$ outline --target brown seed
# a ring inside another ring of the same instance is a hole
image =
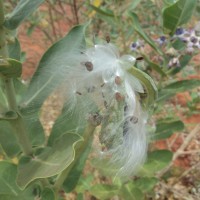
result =
[[[124,97],[121,93],[117,92],[115,94],[115,99],[119,102],[123,101],[124,99]]]
[[[120,77],[118,76],[115,77],[115,82],[117,85],[121,85],[122,81]]]
[[[92,71],[93,69],[93,64],[91,62],[87,61],[88,62],[85,62],[86,69],[89,71]]]
[[[110,43],[110,36],[108,34],[106,37],[106,42],[109,43]]]
[[[135,124],[138,122],[138,118],[134,116],[133,115],[130,119],[130,123],[131,121],[134,125]]]
[[[83,94],[81,93],[77,91],[76,90],[76,94],[81,95]]]
[[[104,101],[104,105],[106,109],[108,109],[108,105],[106,101]]]
[[[99,86],[102,87],[106,84],[104,83]]]
[[[144,59],[141,55],[141,57],[137,57],[136,60],[139,61],[143,60]]]

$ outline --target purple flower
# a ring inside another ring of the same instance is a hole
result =
[[[137,42],[133,42],[130,47],[132,51],[135,51],[141,47],[144,46],[143,42],[141,41],[135,41]]]
[[[170,60],[168,64],[168,67],[171,67],[169,68],[174,67],[180,67],[180,62],[178,57],[175,57],[171,59]]]
[[[167,40],[165,36],[161,36],[155,41],[160,45],[162,45],[167,42],[165,41]]]
[[[181,35],[185,33],[185,29],[181,28],[177,28],[175,34],[176,35]]]

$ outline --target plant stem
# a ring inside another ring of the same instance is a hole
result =
[[[75,147],[75,157],[74,161],[70,164],[70,166],[65,169],[58,177],[54,185],[55,190],[58,194],[58,192],[68,175],[71,170],[76,162],[80,157],[83,152],[84,152],[87,147],[88,141],[93,139],[93,134],[95,130],[96,126],[93,125],[89,123],[88,126],[85,131],[83,135],[84,141],[80,143],[78,143]]]
[[[14,129],[16,134],[16,136],[22,149],[24,154],[26,155],[30,155],[32,152],[32,148],[31,143],[28,137],[24,122],[21,116],[18,114],[18,118],[14,120],[11,120],[9,121],[11,125]],[[3,76],[2,81],[3,85],[7,99],[8,103],[8,109],[14,111],[14,112],[19,113],[16,99],[15,90],[12,78],[4,77]],[[4,59],[8,58],[9,57],[8,52],[6,41],[5,32],[3,25],[4,21],[4,17],[3,2],[4,1],[0,0],[0,57]]]
[[[2,0],[0,0],[0,26],[1,28],[4,22],[4,15],[3,4]]]

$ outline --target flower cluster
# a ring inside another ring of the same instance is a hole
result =
[[[196,31],[193,29],[189,30],[181,28],[178,28],[175,33],[174,38],[178,38],[185,43],[186,43],[186,48],[187,52],[191,53],[193,52],[195,48],[200,49],[200,38]]]
[[[176,29],[176,30],[173,36],[168,37],[163,35],[154,40],[159,46],[163,48],[163,50],[166,48],[170,48],[175,41],[178,40],[182,41],[185,45],[185,49],[184,47],[185,53],[192,54],[195,50],[196,49],[200,49],[200,35],[197,27],[196,25],[194,29],[185,29],[180,27]],[[180,59],[179,61],[180,55],[174,55],[172,58],[170,54],[170,57],[168,63],[168,67],[180,67]],[[133,43],[132,42],[130,49],[133,51],[137,52],[140,48],[144,46],[144,41],[137,41]]]
[[[96,45],[82,52],[78,55],[73,66],[69,71],[69,76],[70,78],[66,84],[68,86],[66,90],[66,101],[68,105],[68,114],[73,113],[77,113],[77,119],[81,120],[86,117],[89,113],[93,113],[98,112],[102,119],[101,128],[99,135],[99,152],[100,158],[112,168],[116,168],[118,176],[129,176],[134,174],[140,165],[144,162],[147,148],[147,141],[145,127],[147,116],[140,104],[140,99],[138,93],[144,93],[143,86],[137,78],[127,72],[128,69],[132,67],[135,62],[135,58],[129,55],[125,55],[120,57],[118,49],[113,45],[109,43]]]

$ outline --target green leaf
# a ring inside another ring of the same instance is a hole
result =
[[[142,55],[147,63],[148,63],[149,67],[157,72],[162,76],[167,76],[163,69],[158,65],[150,60],[147,56],[147,55],[142,54]]]
[[[120,196],[124,197],[123,198],[123,199],[128,200],[144,200],[144,196],[143,192],[132,183],[131,182],[127,184],[126,184],[123,186],[122,187],[120,190]]]
[[[22,66],[21,62],[18,61],[14,59],[8,58],[6,60],[2,59],[0,59],[0,74],[1,74],[9,78],[16,77],[17,77],[21,76],[22,70]]]
[[[4,194],[17,195],[19,192],[20,191],[15,182],[16,175],[17,171],[17,169],[16,165],[13,164],[5,161],[0,161],[0,194]]]
[[[1,129],[0,134],[0,143],[2,146],[4,150],[9,157],[13,157],[18,154],[21,150],[15,135],[14,133],[15,130],[13,129],[8,121],[0,121],[0,125]],[[32,119],[22,116],[22,119],[23,117],[25,123],[24,124],[26,128],[28,135],[29,139],[30,139],[33,146],[38,146],[43,144],[45,139],[44,132],[43,128],[38,118],[39,117],[34,116],[34,121],[32,121]],[[14,118],[16,117],[14,116],[13,116]]]
[[[55,122],[49,137],[48,140],[48,146],[52,146],[57,138],[58,138],[63,134],[67,132],[74,132],[80,135],[83,133],[86,126],[86,123],[82,119],[78,124],[77,119],[77,115],[74,113],[70,114],[67,112],[69,108],[67,107],[69,106],[64,106],[63,111],[62,109],[62,114],[59,116]],[[80,114],[81,116],[81,113]]]
[[[185,80],[177,81],[173,83],[169,84],[159,92],[159,99],[158,97],[157,102],[163,101],[168,99],[174,95],[179,92],[182,92],[193,89],[194,88],[200,86],[200,80],[196,79],[192,79],[190,80]]]
[[[186,67],[192,58],[194,56],[188,55],[184,55],[180,57],[182,58],[179,59],[180,63],[180,67],[177,67],[173,69],[170,73],[170,74],[174,74],[173,75],[179,72],[185,67]]]
[[[176,0],[165,0],[163,1],[165,5],[165,6],[169,6],[173,4],[173,2],[174,4]]]
[[[40,121],[39,116],[35,113],[34,112],[31,116],[30,114],[26,115],[22,113],[21,114],[21,115],[24,120],[27,132],[29,136],[29,140],[30,139],[33,146],[38,146],[43,144],[45,140],[45,135],[43,127]]]
[[[193,88],[200,86],[200,80],[196,79],[192,79],[190,80],[185,80],[177,81],[167,85],[164,89],[171,90],[176,90],[178,92],[182,92],[187,90],[191,90]]]
[[[142,168],[141,167],[140,174],[143,176],[154,176],[155,174],[156,173],[167,166],[171,161],[172,159],[173,153],[167,150],[155,150],[157,151],[150,152],[148,155],[148,159],[147,161]]]
[[[53,190],[49,188],[45,188],[42,192],[41,196],[41,200],[55,200],[55,199],[54,191]]]
[[[21,23],[24,19],[34,12],[45,0],[20,0],[19,2],[11,14],[9,14],[4,23],[5,27],[12,30],[17,28]]]
[[[27,89],[27,85],[26,85],[23,83],[22,83],[21,79],[17,78],[13,78],[13,82],[15,90],[17,103],[20,102],[23,96]]]
[[[4,113],[0,113],[0,120],[10,120],[17,119],[18,118],[18,114],[16,112],[12,111],[8,111]]]
[[[90,188],[89,192],[94,196],[99,199],[104,200],[109,199],[114,196],[118,194],[119,192],[119,188],[117,186],[111,185],[101,184],[98,184],[94,185],[94,186]]]
[[[180,51],[185,49],[186,45],[182,40],[178,38],[177,40],[176,38],[176,40],[172,42],[172,47],[177,50]]]
[[[132,24],[135,30],[149,45],[156,51],[161,55],[163,55],[162,51],[158,48],[151,38],[145,33],[140,25],[138,17],[134,12],[129,12],[129,16],[130,16],[133,22],[133,24]]]
[[[114,15],[112,11],[110,10],[104,10],[95,6],[90,4],[89,6],[99,14],[109,17],[114,17]]]
[[[145,100],[147,104],[147,106],[153,104],[157,98],[157,89],[155,84],[153,80],[149,75],[134,67],[132,67],[128,72],[140,80],[145,88],[145,89],[147,93],[147,99]]]
[[[63,185],[63,189],[68,193],[72,191],[76,186],[82,173],[83,169],[85,165],[85,163],[90,152],[92,143],[93,141],[93,137],[90,137],[90,138],[87,142],[86,148],[82,153],[80,157],[76,162],[73,167],[70,171],[68,176],[64,182]]]
[[[0,143],[2,147],[7,155],[7,156],[12,157],[13,157],[19,153],[20,151],[20,147],[15,136],[13,132],[14,131],[11,127],[9,122],[5,121],[0,121],[0,125],[1,129],[0,134]]]
[[[25,190],[23,191],[22,192],[18,186],[17,186],[16,182],[17,166],[11,163],[4,161],[0,161],[0,200],[33,200],[37,197],[35,197],[33,192],[36,186],[34,185],[33,185]]]
[[[32,157],[25,156],[20,159],[18,170],[17,183],[20,187],[24,189],[29,183],[37,179],[50,177],[56,175],[60,173],[70,165],[74,159],[75,155],[74,148],[77,143],[78,142],[83,140],[77,134],[67,133],[58,138],[57,140],[53,146],[44,148],[39,154]]]
[[[1,112],[5,112],[6,111],[8,106],[7,103],[7,99],[5,94],[3,90],[4,87],[0,79],[0,87],[1,85],[0,90],[0,110]]]
[[[135,9],[141,1],[142,0],[133,0],[135,1],[131,1],[130,5],[128,7],[128,11],[131,11]]]
[[[78,184],[76,188],[76,191],[79,193],[83,193],[91,188],[93,179],[94,179],[94,176],[91,174],[89,174],[89,175],[85,177],[85,176],[80,178]]]
[[[9,58],[10,58],[20,61],[21,53],[20,43],[19,42],[17,38],[15,38],[15,40],[8,43],[7,48],[8,46],[8,50]]]
[[[74,56],[77,51],[81,51],[85,44],[84,32],[87,25],[80,25],[74,27],[65,37],[51,46],[43,56],[40,62],[36,72],[33,77],[30,84],[28,89],[22,101],[21,108],[25,107],[28,111],[33,110],[34,113],[39,109],[46,98],[66,79],[67,74],[63,74],[63,71],[67,73],[67,66],[72,64],[74,61]]]
[[[156,131],[154,135],[153,134],[153,139],[155,140],[159,140],[168,138],[174,133],[178,131],[180,131],[184,129],[184,123],[182,121],[178,120],[174,120],[166,119],[161,121],[156,124]]]
[[[140,189],[143,193],[152,192],[153,189],[158,182],[159,180],[157,178],[153,177],[140,177],[140,178],[135,180],[134,183],[135,186]]]
[[[163,14],[163,27],[169,30],[171,35],[173,35],[175,32],[178,26],[182,25],[186,23],[190,20],[191,17],[197,1],[195,0],[178,0],[177,2],[164,9]]]

